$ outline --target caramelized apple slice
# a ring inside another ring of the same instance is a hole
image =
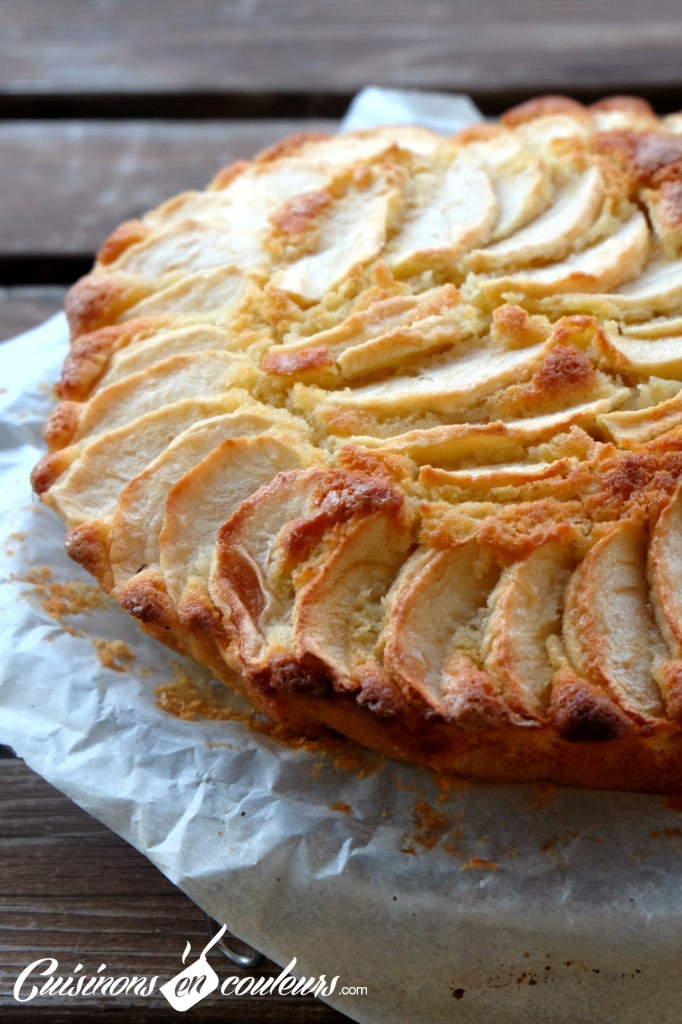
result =
[[[473,667],[480,655],[481,631],[487,612],[487,601],[499,578],[499,568],[475,540],[468,540],[449,550],[419,552],[407,564],[393,594],[385,637],[384,663],[388,671],[395,675],[435,711],[447,716],[456,667]]]
[[[607,346],[621,358],[615,361],[615,369],[625,370],[643,376],[655,376],[663,378],[678,379],[682,378],[682,338],[678,336],[660,337],[653,339],[642,339],[608,334]],[[607,350],[607,359],[610,354]]]
[[[573,242],[591,226],[597,216],[604,197],[604,184],[599,170],[593,167],[558,194],[549,208],[528,225],[514,234],[484,249],[471,254],[467,261],[468,268],[476,272],[491,271],[515,265],[523,265],[539,259],[548,260],[561,256],[569,250]]]
[[[644,719],[661,716],[664,710],[661,694],[652,674],[653,665],[667,654],[652,612],[646,575],[644,530],[638,522],[625,521],[614,526],[592,549],[573,575],[567,589],[564,622],[564,639],[568,655],[578,674],[604,688],[629,713]]]
[[[660,515],[652,534],[648,556],[649,575],[657,621],[666,640],[677,658],[682,657],[682,484],[677,489],[672,499]]]
[[[153,315],[179,315],[191,320],[209,321],[230,326],[242,308],[257,295],[259,289],[255,281],[235,267],[219,267],[214,269],[187,275],[172,283],[162,284],[153,294],[147,295],[125,310],[119,318],[121,321]]]
[[[682,390],[674,396],[655,405],[640,409],[618,411],[600,415],[596,421],[620,447],[634,448],[682,425]]]
[[[135,373],[159,363],[172,356],[209,350],[220,351],[230,351],[238,340],[226,330],[211,324],[187,325],[174,330],[161,330],[152,336],[139,341],[134,341],[115,353],[105,374],[97,387],[105,387]]]
[[[466,151],[460,151],[441,174],[424,175],[425,179],[432,178],[429,186],[424,185],[426,193],[415,214],[409,215],[387,253],[387,260],[394,272],[404,276],[439,267],[447,268],[465,252],[485,242],[495,227],[499,206],[488,176],[480,162]]]
[[[406,517],[391,512],[371,516],[361,519],[348,533],[309,583],[304,586],[297,597],[294,620],[293,645],[296,656],[302,658],[309,654],[316,656],[337,682],[351,688],[355,669],[374,658],[376,643],[382,620],[381,602],[406,557],[412,536]]]
[[[98,435],[90,444],[84,441],[74,446],[74,460],[69,468],[44,496],[45,502],[61,514],[69,527],[93,518],[110,516],[114,511],[121,492],[130,481],[141,472],[178,436],[194,424],[233,410],[241,398],[226,393],[214,399],[185,399],[149,413],[117,429]],[[267,429],[267,416],[261,415],[262,429]],[[64,456],[70,449],[64,449],[58,456]]]
[[[551,462],[526,462],[486,465],[456,470],[448,470],[430,466],[422,467],[419,474],[419,482],[427,486],[439,486],[463,488],[474,491],[479,490],[487,491],[496,488],[520,486],[564,475],[577,465],[577,458],[563,457]]]
[[[189,274],[218,267],[238,266],[242,268],[258,268],[269,263],[269,257],[263,245],[263,238],[258,231],[235,230],[234,226],[217,223],[215,217],[211,220],[184,219],[154,231],[142,241],[128,247],[113,265],[114,269],[146,278],[160,278],[178,272]]]
[[[473,140],[466,138],[465,144],[469,153],[479,159],[489,175],[498,203],[498,214],[491,240],[497,241],[524,227],[529,221],[540,214],[549,203],[551,195],[551,186],[542,161],[523,147],[514,133],[498,126],[489,125],[485,128],[481,137]]]
[[[491,613],[486,627],[484,667],[492,677],[499,681],[506,701],[515,711],[526,716],[541,716],[545,708],[554,671],[547,648],[548,637],[561,633],[564,591],[575,562],[573,540],[567,529],[563,535],[539,547],[526,558],[505,569],[491,598]]]
[[[394,365],[411,356],[453,346],[476,331],[478,319],[471,307],[462,305],[458,291],[451,284],[416,296],[396,296],[371,304],[367,309],[352,314],[340,325],[289,344],[284,344],[268,352],[262,360],[262,369],[269,374],[308,381],[327,378],[330,372],[349,379]]]
[[[328,210],[308,225],[305,233],[315,236],[317,244],[314,252],[302,256],[283,270],[273,276],[271,283],[274,287],[310,302],[317,301],[344,281],[354,269],[359,268],[378,255],[384,245],[389,222],[400,202],[398,179],[387,170],[385,174],[374,173],[367,167],[360,187],[350,187],[344,196],[332,203],[328,194]],[[291,215],[300,218],[303,210],[298,208]],[[320,192],[320,201],[324,201],[325,193]],[[368,185],[367,177],[372,179]]]
[[[390,540],[391,550],[405,542],[404,494],[392,485],[359,472],[311,469],[280,474],[273,482],[246,500],[218,532],[209,588],[214,603],[237,632],[240,663],[248,672],[267,672],[279,657],[290,660],[292,620],[297,593],[305,594],[307,584],[325,594],[325,566],[342,568],[347,557],[351,564],[362,549],[367,556],[367,539],[360,522],[393,522],[399,541]],[[300,627],[305,635],[307,616],[315,613],[305,598]],[[381,552],[372,552],[371,559],[382,560]]]
[[[45,434],[48,443],[58,446],[115,429],[148,413],[186,398],[196,397],[209,398],[228,390],[228,375],[240,357],[225,352],[205,351],[189,355],[177,355],[100,390],[84,405],[65,401],[56,407],[46,425]]]
[[[457,358],[448,357],[432,357],[421,362],[419,376],[402,375],[327,396],[327,402],[343,408],[353,406],[387,415],[398,414],[415,409],[447,412],[459,404],[472,403],[512,381],[521,380],[535,369],[548,351],[546,342],[517,350],[501,351],[491,347],[482,348],[479,344],[470,352]]]
[[[112,523],[110,557],[116,585],[120,584],[146,566],[158,563],[159,555],[158,540],[163,520],[168,493],[173,485],[214,448],[227,438],[259,433],[289,419],[278,415],[276,411],[233,413],[207,420],[195,425],[175,439],[146,469],[132,480],[120,495]],[[291,436],[296,437],[296,431],[291,428]]]
[[[507,452],[518,458],[525,448],[569,429],[575,423],[587,428],[595,422],[596,418],[624,400],[630,394],[629,389],[618,389],[611,397],[580,404],[554,413],[505,422],[499,420],[489,423],[455,424],[408,431],[385,439],[368,436],[357,436],[350,438],[350,443],[407,455],[421,465],[430,462],[451,462],[472,458],[483,461],[491,461]]]
[[[651,339],[663,338],[682,335],[682,317],[678,316],[670,317],[657,317],[642,323],[625,323],[620,325],[621,334],[636,338]]]
[[[218,529],[240,504],[281,472],[301,468],[309,461],[310,451],[300,444],[291,442],[276,436],[260,435],[255,437],[239,437],[222,441],[177,481],[169,491],[159,541],[159,558],[169,596],[177,605],[190,576],[203,581],[207,579]]]
[[[576,254],[571,255],[561,262],[510,274],[503,277],[481,282],[480,286],[483,293],[491,301],[499,300],[507,294],[522,294],[530,298],[554,297],[557,293],[582,292],[597,292],[616,287],[625,281],[639,275],[649,250],[649,234],[646,219],[637,211],[620,229],[603,241]]]

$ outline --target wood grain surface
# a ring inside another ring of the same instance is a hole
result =
[[[188,940],[196,956],[209,940],[207,916],[176,888],[147,859],[40,778],[20,760],[0,756],[0,1020],[23,1023],[84,1020],[105,1024],[115,1021],[160,1021],[176,1017],[157,988],[182,968],[181,956]],[[148,997],[85,998],[43,997],[20,1005],[11,996],[16,977],[27,965],[42,957],[58,957],[62,975],[70,974],[79,962],[89,976],[104,962],[111,976],[159,976],[155,991]],[[348,1018],[311,997],[225,997],[209,996],[191,1011],[193,1022],[228,1020],[237,1024],[284,1020],[300,1024],[342,1021]],[[230,975],[276,977],[281,967],[268,960],[254,970],[237,969],[218,952],[209,953],[210,961],[222,981]],[[228,941],[239,953],[249,949],[233,936]]]
[[[366,83],[464,90],[498,107],[509,96],[553,89],[593,95],[605,91],[652,91],[679,103],[682,24],[678,0],[529,0],[420,0],[286,0],[167,0],[163,3],[141,3],[132,0],[3,0],[3,30],[0,36],[0,87],[7,110],[16,113],[42,97],[42,108],[63,113],[59,98],[75,97],[96,109],[96,101],[129,96],[131,110],[148,111],[153,97],[172,96],[178,101],[201,97],[230,116],[282,107],[284,93],[304,97],[308,110],[325,97],[348,96]]]
[[[52,287],[29,286],[25,287],[0,287],[0,343],[36,326],[62,309],[66,289],[62,287]]]
[[[338,122],[326,120],[303,121],[290,119],[230,122],[64,121],[0,121],[0,283],[26,283],[43,274],[50,263],[66,263],[66,282],[86,270],[104,239],[121,221],[136,217],[179,191],[203,188],[220,168],[239,159],[248,158],[277,141],[300,130],[335,131]],[[75,260],[80,264],[69,274]]]

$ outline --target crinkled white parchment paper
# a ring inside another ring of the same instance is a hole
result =
[[[682,817],[667,801],[654,796],[583,792],[528,786],[465,785],[443,796],[428,772],[381,760],[363,778],[320,754],[293,752],[235,722],[177,720],[155,707],[153,689],[172,677],[177,657],[138,632],[134,622],[112,605],[71,621],[83,635],[73,635],[47,615],[26,576],[34,566],[50,565],[55,580],[87,579],[62,553],[63,524],[31,498],[27,477],[42,448],[40,427],[50,403],[47,384],[57,377],[67,343],[66,324],[61,316],[0,347],[0,443],[1,624],[0,737],[52,784],[136,846],[211,916],[282,965],[298,957],[297,971],[309,976],[340,975],[340,985],[367,986],[367,996],[334,996],[328,1001],[357,1021],[390,1024],[455,1021],[467,1024],[643,1024],[678,1024],[682,1017],[678,947],[682,933]],[[363,95],[351,111],[353,125],[430,118],[453,129],[459,116],[472,120],[472,108],[423,97],[396,114],[400,96],[375,92]],[[118,674],[99,665],[92,638],[122,638],[136,654],[129,671]],[[349,806],[350,814],[329,807],[339,802]]]

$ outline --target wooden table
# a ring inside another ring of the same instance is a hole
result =
[[[86,0],[2,0],[0,44],[0,339],[36,324],[60,308],[66,286],[89,267],[97,246],[115,225],[182,189],[202,186],[217,168],[301,128],[333,130],[350,97],[365,84],[467,91],[489,115],[538,92],[565,92],[587,101],[616,91],[643,94],[663,112],[682,108],[682,14],[678,0],[515,0],[385,0]],[[114,973],[173,975],[186,939],[198,950],[206,938],[206,917],[144,858],[2,749],[0,759],[0,1013],[2,1021],[161,1021],[171,1012],[162,998],[108,1001],[59,999],[19,1005],[10,993],[16,974],[33,959],[51,954],[68,966],[87,953],[89,963],[104,960]],[[194,1020],[323,1022],[346,1018],[311,998],[242,998],[230,1002],[208,998],[192,1011]]]

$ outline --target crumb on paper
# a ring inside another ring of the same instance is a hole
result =
[[[675,838],[682,837],[682,829],[675,827],[651,831],[648,836],[653,839],[664,838]]]
[[[670,796],[663,799],[663,806],[678,813],[682,813],[682,797],[676,796]]]
[[[483,858],[472,856],[469,861],[461,865],[461,870],[481,870],[496,871],[498,867],[495,862]]]
[[[412,807],[413,829],[403,837],[403,848],[405,852],[413,852],[415,844],[429,850],[435,848],[442,838],[450,823],[447,817],[433,808],[425,800],[417,800]]]
[[[533,787],[536,796],[535,803],[536,810],[545,810],[556,794],[556,786],[548,783],[536,783]]]
[[[468,795],[470,788],[470,781],[461,777],[446,775],[440,772],[432,772],[431,777],[437,788],[439,793],[437,802],[441,804],[447,801],[454,791],[459,795]]]
[[[55,621],[62,622],[64,617],[82,614],[107,605],[108,599],[98,586],[78,581],[57,582],[53,579],[51,569],[46,566],[36,566],[21,581],[29,584],[38,598],[44,611]]]
[[[346,815],[352,815],[352,807],[348,804],[342,801],[335,801],[329,804],[329,809]]]
[[[103,667],[118,672],[125,672],[134,658],[133,652],[130,649],[123,641],[119,640],[93,639],[92,643],[100,663]]]

